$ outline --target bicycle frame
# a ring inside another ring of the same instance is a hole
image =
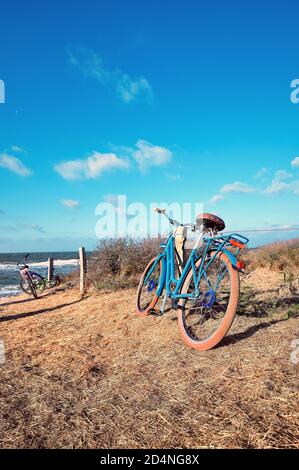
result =
[[[238,247],[235,254],[225,248],[232,245],[232,240],[236,241],[238,246],[247,244],[249,240],[244,236],[237,234],[222,235],[209,237],[202,232],[196,245],[191,252],[182,272],[178,278],[175,277],[174,235],[172,232],[165,243],[160,245],[164,250],[157,257],[146,277],[144,281],[146,283],[154,270],[158,263],[162,264],[161,274],[156,294],[160,298],[165,288],[167,296],[175,300],[182,298],[188,298],[195,299],[199,297],[200,293],[198,287],[202,277],[206,275],[206,271],[220,251],[225,253],[235,269],[240,270],[237,263],[237,256],[241,248]],[[195,289],[193,294],[180,294],[183,283],[191,268]],[[213,250],[213,255],[205,265],[207,254]],[[196,268],[196,263],[201,258],[200,266]],[[225,272],[225,271],[217,282],[218,285]],[[200,249],[197,247],[201,243]],[[173,289],[170,287],[174,285]]]
[[[20,273],[21,277],[23,277],[26,281],[29,277],[31,280],[30,272],[28,267],[23,267],[25,268],[20,269]]]

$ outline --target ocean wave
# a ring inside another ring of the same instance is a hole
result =
[[[16,270],[16,263],[14,264],[4,263],[0,263],[0,270]]]
[[[0,297],[6,296],[19,294],[21,291],[18,285],[6,285],[1,287],[0,288]]]
[[[76,266],[78,265],[79,261],[78,259],[60,260],[59,258],[58,260],[54,260],[54,268],[57,267]],[[30,268],[33,267],[47,267],[48,265],[48,261],[43,261],[45,262],[33,262],[29,264]]]
[[[70,259],[66,260],[58,259],[59,260],[54,260],[54,268],[57,267],[63,267],[74,266],[74,267],[78,265],[79,261],[78,259]],[[15,263],[0,263],[0,270],[9,270],[13,271],[18,270],[18,268]],[[30,268],[47,268],[48,264],[48,261],[43,261],[41,262],[35,262],[29,263]]]

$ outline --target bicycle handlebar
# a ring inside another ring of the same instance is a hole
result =
[[[154,211],[161,214],[165,214],[166,216],[166,209],[163,209],[156,207],[155,206]]]
[[[170,224],[177,226],[190,227],[191,227],[192,230],[195,230],[196,226],[195,224],[190,223],[186,223],[184,224],[179,222],[174,219],[170,218],[168,214],[166,213],[166,209],[162,209],[157,207],[153,209],[155,210],[154,211],[160,214],[165,215],[165,217],[169,220]]]
[[[26,265],[26,261],[30,255],[30,253],[28,253],[24,256],[23,260],[23,264]],[[18,261],[17,264],[18,267],[21,263],[21,261]]]
[[[170,224],[178,226],[179,226],[183,225],[174,219],[170,218],[166,212],[166,209],[162,209],[157,207],[153,209],[155,210],[154,211],[160,214],[166,215],[164,216],[169,220]]]

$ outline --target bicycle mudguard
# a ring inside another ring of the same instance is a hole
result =
[[[235,255],[231,252],[225,249],[222,249],[221,252],[223,252],[229,259],[231,263],[234,267],[237,267],[237,259]]]

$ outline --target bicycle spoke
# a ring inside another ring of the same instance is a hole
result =
[[[213,334],[219,327],[226,313],[230,297],[230,279],[226,264],[218,258],[213,260],[207,268],[198,286],[200,294],[199,298],[195,300],[188,299],[185,302],[183,310],[183,319],[185,327],[189,335],[194,339],[198,341],[202,341],[213,335]],[[188,293],[191,294],[195,292],[193,277],[188,288]],[[207,266],[209,259],[205,260],[205,266]],[[193,301],[196,305],[190,305]]]

